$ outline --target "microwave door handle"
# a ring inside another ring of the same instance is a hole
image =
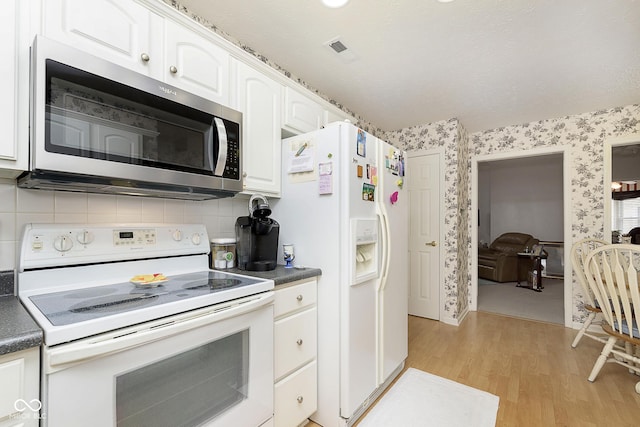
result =
[[[213,135],[214,130],[210,128],[206,133],[205,137],[208,143],[207,147],[210,149],[207,150],[207,159],[206,170],[211,172],[213,175],[215,165],[213,155],[214,157],[214,145],[215,143]]]
[[[218,134],[218,144],[219,142],[218,156],[216,160],[214,171],[214,176],[221,176],[223,175],[227,160],[228,143],[226,130],[223,120],[217,117],[214,117],[214,121],[216,125],[216,130]]]

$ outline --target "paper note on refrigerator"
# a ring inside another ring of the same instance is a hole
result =
[[[319,194],[332,194],[333,192],[332,168],[333,168],[332,162],[325,163],[319,163]]]
[[[309,172],[313,171],[314,160],[312,155],[304,153],[298,156],[295,156],[295,153],[290,153],[289,160],[289,164],[288,173],[296,173]]]
[[[316,171],[317,168],[315,159],[316,155],[316,143],[313,137],[297,139],[288,142],[288,145],[283,156],[283,167],[287,172],[287,176],[290,183],[303,183],[317,180],[318,178]]]

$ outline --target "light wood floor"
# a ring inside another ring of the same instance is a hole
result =
[[[558,325],[518,319],[481,312],[471,312],[459,327],[413,316],[409,316],[409,354],[406,365],[492,393],[500,397],[500,401],[496,426],[581,426],[640,426],[640,395],[635,393],[634,388],[640,377],[629,373],[625,368],[616,364],[606,364],[593,384],[586,380],[603,345],[585,337],[575,350],[570,345],[577,331]]]

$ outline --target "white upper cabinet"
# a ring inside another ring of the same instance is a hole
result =
[[[135,71],[160,79],[162,70],[162,46],[159,37],[162,31],[162,18],[152,12],[148,9],[130,0],[45,0],[44,5],[44,35],[48,37],[81,49]]]
[[[0,68],[0,78],[5,84],[7,90],[0,99],[0,127],[4,136],[0,139],[0,177],[12,178],[27,168],[28,144],[28,104],[29,84],[28,80],[29,52],[29,40],[31,33],[29,29],[30,3],[18,0],[11,0],[4,3],[0,9],[0,19],[3,23],[0,29],[0,54],[4,61],[4,66]]]
[[[347,120],[352,121],[350,122],[355,123],[355,119],[353,117],[337,108],[325,110],[324,121],[324,125],[339,121],[341,122]]]
[[[229,105],[229,53],[195,31],[181,24],[157,14],[143,5],[130,0],[48,0],[44,2],[44,32],[45,36],[86,51],[107,60],[221,104]]]
[[[168,19],[165,22],[165,29],[166,51],[164,65],[164,81],[172,85],[208,99],[225,105],[229,105],[229,78],[230,56],[228,52],[212,43],[210,40]]]
[[[280,196],[281,186],[281,158],[280,154],[281,132],[281,85],[260,72],[241,62],[234,60],[235,76],[235,91],[233,98],[232,107],[243,113],[243,151],[244,193],[260,193],[272,196]]]
[[[16,49],[18,9],[17,0],[4,5],[0,10],[0,18],[4,24],[0,28],[0,36],[3,42],[0,45],[0,53],[6,62],[4,67],[0,67],[0,77],[5,83],[7,88],[16,88],[18,80],[18,53]],[[0,124],[3,130],[4,137],[0,141],[0,159],[16,160],[17,142],[16,110],[17,92],[9,92],[10,96],[4,96],[0,97]]]
[[[300,92],[290,87],[284,87],[283,105],[284,111],[282,126],[285,129],[296,134],[309,132],[319,129],[324,123],[324,109],[322,105]]]

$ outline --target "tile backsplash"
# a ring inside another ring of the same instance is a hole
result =
[[[128,196],[64,192],[40,190],[28,190],[17,188],[15,180],[0,178],[0,271],[14,270],[17,266],[21,235],[24,225],[28,223],[103,223],[201,223],[206,226],[209,237],[235,237],[234,225],[236,218],[248,214],[248,199],[238,196],[226,199],[202,201],[187,201]]]

